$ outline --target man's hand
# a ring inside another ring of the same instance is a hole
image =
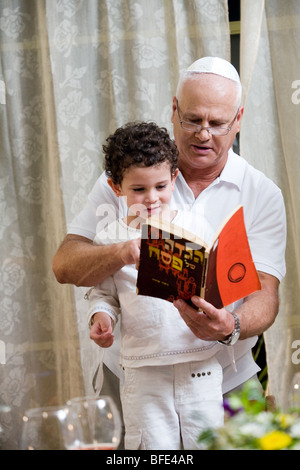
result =
[[[109,315],[103,312],[97,312],[93,317],[93,323],[90,332],[90,338],[99,346],[103,348],[109,348],[113,343],[114,339],[112,326],[111,319]]]
[[[278,294],[279,282],[277,278],[269,274],[258,271],[261,284],[261,289],[246,297],[243,302],[235,311],[239,318],[241,329],[240,340],[260,335],[270,327],[275,320],[279,307],[279,296]],[[234,317],[225,308],[217,309],[211,304],[199,297],[194,296],[192,300],[195,306],[195,309],[182,300],[174,302],[174,306],[178,308],[180,314],[193,333],[200,339],[214,341],[222,341],[232,333],[234,329]]]
[[[223,340],[231,334],[234,329],[235,321],[234,323],[234,318],[225,308],[217,309],[211,304],[199,297],[195,296],[191,299],[194,304],[195,308],[192,307],[182,300],[178,300],[174,302],[174,306],[178,309],[181,316],[193,333],[200,339],[208,341],[214,341]]]

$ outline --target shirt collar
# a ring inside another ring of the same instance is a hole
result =
[[[220,175],[220,181],[228,182],[238,187],[239,190],[241,190],[244,177],[245,167],[245,162],[242,157],[234,153],[231,148],[228,153],[228,158],[224,168]]]

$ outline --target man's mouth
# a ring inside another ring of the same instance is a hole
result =
[[[195,143],[193,146],[194,150],[198,153],[204,153],[204,154],[208,153],[211,149],[211,147],[202,145],[203,146],[199,145],[195,145]]]

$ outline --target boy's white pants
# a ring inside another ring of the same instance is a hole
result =
[[[136,368],[125,368],[124,381],[121,385],[121,397],[125,426],[125,449],[146,449],[150,450],[187,449],[197,449],[197,438],[202,430],[208,427],[221,427],[224,419],[222,389],[222,368],[216,358],[211,358],[205,361],[194,362],[163,366],[148,366]]]

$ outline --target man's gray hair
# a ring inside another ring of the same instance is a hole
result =
[[[218,75],[228,79],[236,83],[238,91],[237,101],[239,106],[241,101],[242,91],[242,87],[239,75],[236,69],[231,63],[224,59],[217,57],[204,57],[199,59],[194,62],[181,74],[178,85],[176,94],[178,95],[181,87],[184,82],[188,79],[199,74],[205,73]]]

